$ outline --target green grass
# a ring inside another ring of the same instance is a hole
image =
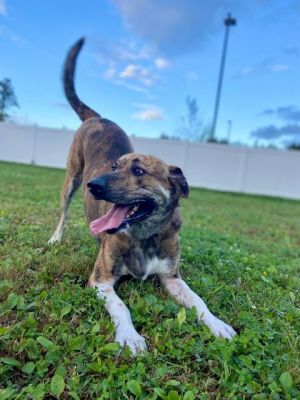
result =
[[[159,285],[155,278],[142,282],[128,279],[116,289],[130,309],[135,326],[146,338],[150,352],[133,360],[128,350],[119,354],[117,345],[113,344],[113,326],[105,310],[92,289],[84,288],[97,255],[97,245],[89,234],[84,217],[81,194],[74,199],[62,244],[49,247],[47,243],[58,221],[59,194],[65,171],[4,163],[0,163],[0,275],[0,399],[174,399],[300,399],[300,313],[299,309],[300,269],[300,202],[199,190],[192,190],[190,198],[182,203],[184,225],[181,234],[182,259],[181,268],[183,278],[205,300],[212,311],[239,331],[239,335],[231,342],[212,337],[206,328],[197,324],[194,310],[187,311],[185,316],[181,309]]]

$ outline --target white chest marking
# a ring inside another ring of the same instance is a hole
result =
[[[152,257],[154,258],[149,259],[149,257],[146,261],[145,268],[145,273],[142,279],[145,280],[149,275],[154,274],[162,274],[167,273],[171,266],[171,262],[169,258],[160,259],[156,256]]]

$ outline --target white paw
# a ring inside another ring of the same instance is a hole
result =
[[[236,334],[236,333],[233,328],[221,320],[216,317],[212,315],[208,317],[203,321],[208,327],[214,335],[220,337],[225,338],[231,340]]]
[[[48,244],[53,244],[59,242],[61,242],[62,235],[59,235],[61,234],[55,232],[49,240],[48,239]]]
[[[144,338],[140,335],[137,332],[133,327],[118,327],[116,330],[115,342],[119,343],[122,347],[128,346],[130,349],[133,355],[135,356],[139,353],[147,350],[147,346]]]

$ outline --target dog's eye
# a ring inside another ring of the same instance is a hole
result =
[[[145,172],[142,168],[138,167],[132,167],[131,172],[132,170],[133,175],[138,176],[144,175],[145,173]]]
[[[113,163],[111,167],[113,172],[114,171],[117,169],[117,164],[115,163]]]

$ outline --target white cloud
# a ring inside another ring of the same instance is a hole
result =
[[[147,71],[143,68],[139,66],[133,65],[129,65],[120,72],[118,71],[116,66],[113,64],[107,67],[103,74],[103,78],[111,81],[114,85],[122,86],[129,90],[141,93],[148,94],[149,90],[143,86],[149,86],[152,81],[148,75]],[[136,81],[133,83],[127,81],[129,80]],[[135,82],[142,83],[143,85],[136,84]]]
[[[128,42],[123,41],[121,44],[116,46],[115,49],[115,53],[118,57],[119,59],[124,60],[132,61],[143,60],[148,60],[150,57],[150,50],[145,47],[143,47],[139,48],[137,44],[133,41],[126,41]]]
[[[167,59],[163,58],[157,58],[154,60],[155,66],[156,64],[157,69],[162,70],[166,69],[170,66],[170,62]]]
[[[161,80],[161,72],[171,66],[171,62],[157,52],[152,48],[138,44],[135,40],[123,39],[117,42],[101,40],[97,42],[96,52],[94,53],[94,57],[97,63],[101,65],[103,78],[109,80],[113,83],[127,88],[134,91],[148,93],[147,89],[156,83]]]
[[[109,65],[122,62],[131,62],[131,63],[143,60],[150,60],[152,56],[150,49],[145,46],[141,46],[137,44],[134,40],[123,39],[119,41],[103,40],[97,40],[97,49],[95,55],[96,60],[100,63],[110,64]]]
[[[198,74],[194,71],[188,71],[186,75],[186,77],[188,80],[195,81],[199,80],[199,74]]]
[[[115,77],[117,72],[116,73],[116,69],[113,67],[109,67],[104,73],[104,78],[109,79],[111,79]]]
[[[7,15],[5,0],[0,0],[0,15],[5,16]]]
[[[28,46],[28,43],[23,39],[17,35],[15,33],[4,26],[2,25],[0,25],[0,37],[1,37],[19,46],[24,47]]]
[[[138,81],[143,84],[147,86],[151,86],[156,80],[156,79],[155,75],[151,73],[151,71],[147,68],[137,64],[129,64],[119,73],[119,77],[125,79],[130,79]]]
[[[237,73],[238,75],[242,76],[246,76],[250,75],[254,72],[254,68],[250,66],[245,66],[241,67]]]
[[[253,65],[249,65],[243,66],[238,69],[234,75],[234,77],[241,78],[242,78],[259,74],[266,73],[274,72],[275,73],[281,72],[285,72],[289,70],[289,66],[286,64],[274,63],[274,59],[273,61],[272,58],[265,58]]]
[[[203,41],[209,38],[211,34],[219,31],[223,28],[220,22],[230,9],[234,14],[238,10],[244,10],[250,7],[239,0],[212,0],[208,1],[190,0],[174,0],[170,1],[162,0],[111,0],[115,5],[124,20],[126,27],[133,31],[150,45],[164,54],[176,55],[199,50]]]
[[[135,107],[140,109],[141,110],[135,113],[131,116],[134,119],[142,121],[147,121],[160,120],[164,119],[164,115],[162,109],[154,105],[148,104],[144,104],[134,103]]]
[[[149,92],[149,90],[148,90],[143,87],[137,86],[139,85],[130,84],[122,80],[116,80],[112,82],[116,84],[117,85],[122,86],[132,91],[138,92],[141,93],[148,94]]]
[[[98,41],[97,48],[94,57],[103,69],[102,74],[102,78],[109,80],[113,83],[127,88],[127,89],[142,93],[150,93],[147,89],[159,81],[161,72],[171,66],[170,61],[160,55],[149,47],[139,45],[133,40],[127,40],[123,39],[118,42]]]
[[[270,67],[271,71],[276,72],[284,72],[289,70],[289,66],[285,64],[275,64]]]
[[[139,72],[140,68],[140,67],[136,65],[130,64],[120,73],[120,77],[125,78],[135,78]]]

